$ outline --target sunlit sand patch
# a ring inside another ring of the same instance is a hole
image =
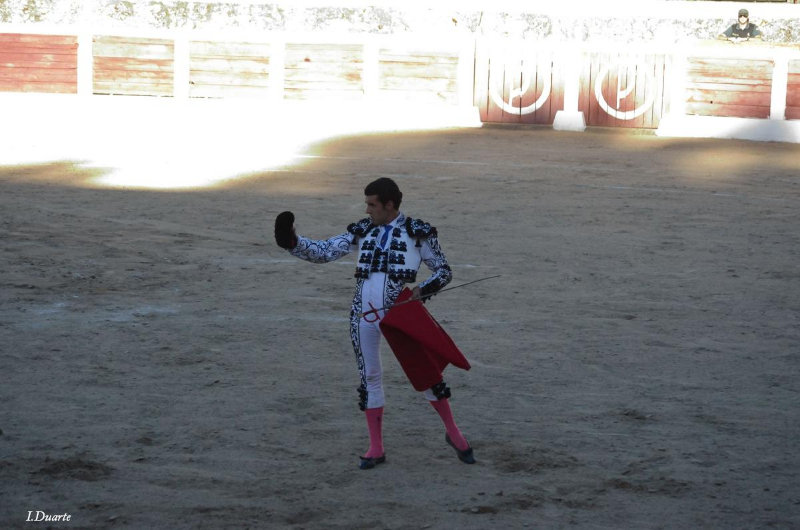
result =
[[[97,97],[83,99],[19,97],[9,108],[17,109],[8,116],[8,123],[19,125],[12,134],[8,128],[1,138],[5,147],[0,155],[0,165],[38,164],[61,160],[80,160],[78,167],[100,169],[102,174],[84,181],[83,185],[93,187],[136,188],[171,190],[212,187],[254,174],[282,169],[307,155],[314,143],[351,135],[417,130],[432,130],[457,126],[481,126],[477,114],[464,109],[392,108],[290,101],[282,102],[211,100],[180,102],[165,98]],[[39,127],[44,121],[49,127]]]

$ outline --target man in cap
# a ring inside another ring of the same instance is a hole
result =
[[[734,43],[738,43],[754,39],[761,40],[761,34],[756,25],[750,22],[749,17],[749,13],[747,9],[740,9],[738,13],[738,22],[733,24],[717,37],[721,40],[727,40]]]

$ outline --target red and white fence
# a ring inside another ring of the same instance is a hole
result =
[[[719,42],[664,49],[653,48],[632,50],[622,46],[594,50],[580,45],[562,46],[470,38],[460,42],[433,42],[377,36],[351,36],[341,39],[295,37],[223,38],[200,34],[150,35],[0,33],[0,92],[26,92],[89,95],[149,96],[179,98],[259,98],[272,101],[291,99],[357,102],[363,101],[478,108],[482,122],[554,125],[560,113],[579,115],[586,126],[658,129],[666,116],[727,117],[777,121],[800,120],[800,47],[774,47],[763,44],[737,46]]]

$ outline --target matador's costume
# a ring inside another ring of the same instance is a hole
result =
[[[314,240],[298,235],[296,246],[289,251],[296,257],[315,263],[324,263],[336,260],[353,251],[360,250],[355,275],[357,282],[350,314],[350,331],[361,379],[360,394],[360,406],[362,410],[382,407],[384,403],[381,362],[379,354],[381,331],[380,323],[387,310],[374,311],[392,306],[407,283],[415,282],[420,265],[424,262],[433,274],[418,285],[423,299],[434,294],[448,284],[452,277],[452,271],[439,245],[436,229],[428,223],[410,218],[401,213],[388,225],[376,226],[367,218],[347,226],[347,232],[326,240]],[[451,392],[440,378],[424,390],[428,400],[433,401],[449,397]],[[468,363],[456,360],[454,364],[463,368],[469,368]],[[430,372],[426,378],[418,378],[414,383],[431,377]]]

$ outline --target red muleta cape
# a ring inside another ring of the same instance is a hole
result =
[[[400,305],[396,305],[412,297],[412,291],[405,287],[398,297],[394,305],[382,319],[379,325],[384,336],[415,390],[424,391],[441,382],[443,378],[442,371],[450,364],[468,371],[471,366],[454,342],[427,310],[419,300]]]

